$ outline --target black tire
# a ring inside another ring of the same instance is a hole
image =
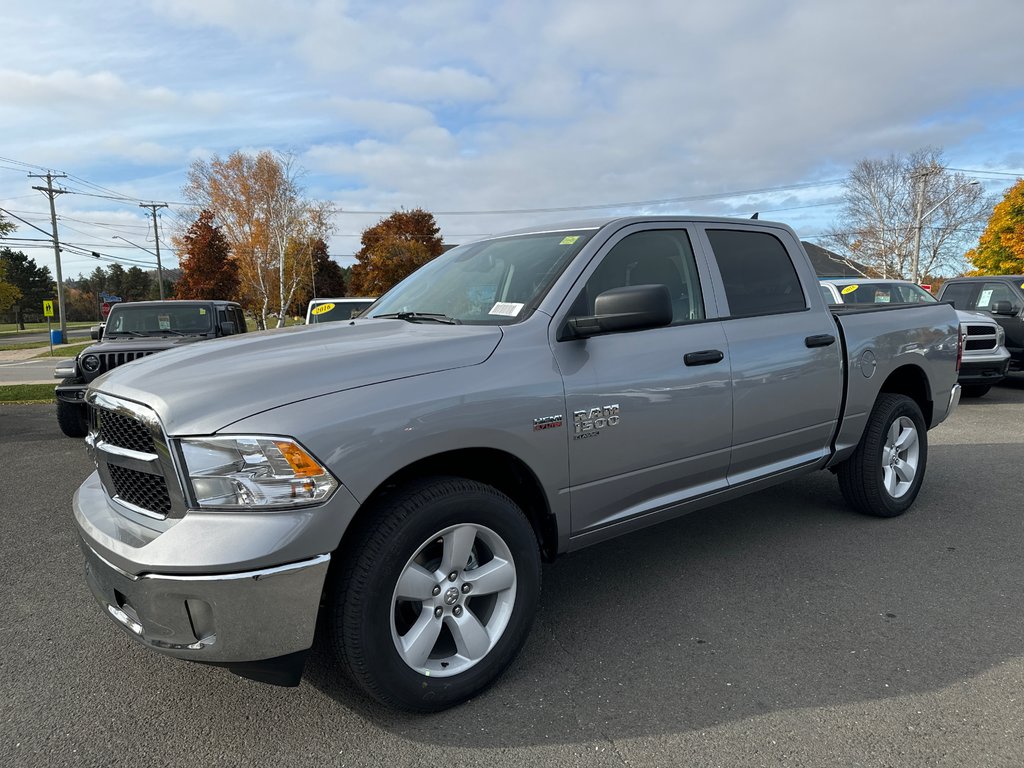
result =
[[[881,517],[894,517],[902,514],[912,505],[921,487],[927,464],[927,430],[921,410],[915,401],[903,395],[882,393],[878,398],[870,415],[860,442],[852,456],[840,465],[837,472],[841,491],[846,501],[856,510],[865,514]],[[887,444],[892,442],[890,432],[898,421],[902,426],[901,436],[912,427],[915,432],[916,454],[911,458],[912,445],[898,452],[894,459]],[[911,462],[914,466],[912,479],[905,481]]]
[[[991,385],[962,385],[961,390],[963,396],[970,398],[979,398],[987,394],[991,388]]]
[[[335,575],[327,604],[333,652],[355,682],[370,696],[387,705],[419,712],[437,711],[465,701],[490,685],[515,658],[529,633],[540,594],[540,554],[538,540],[527,518],[511,499],[490,486],[461,478],[441,477],[419,481],[383,499],[366,515],[338,556],[339,571]],[[428,639],[417,647],[432,649],[413,664],[414,652],[399,647],[410,642],[418,626],[428,627],[420,633]],[[512,586],[487,593],[495,585],[480,578],[489,571],[512,579]],[[407,575],[416,577],[416,590],[426,587],[422,598],[401,598]],[[467,551],[467,567],[459,570],[458,557],[448,570],[448,552]],[[479,642],[478,626],[490,642],[476,646],[477,653],[464,652],[471,640]],[[442,571],[449,571],[456,579],[446,578]]]
[[[71,403],[57,399],[57,421],[62,431],[66,436],[74,438],[82,438],[87,435],[88,427],[87,406],[83,403]],[[63,379],[62,384],[76,384],[80,383],[76,378]]]

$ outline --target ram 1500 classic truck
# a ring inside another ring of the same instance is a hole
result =
[[[519,652],[538,606],[541,561],[820,469],[836,472],[844,498],[862,513],[887,517],[904,513],[922,488],[928,453],[927,432],[948,417],[959,401],[957,366],[962,344],[956,312],[950,305],[827,308],[808,259],[792,229],[766,221],[638,217],[526,229],[452,249],[411,275],[356,319],[217,340],[163,353],[99,377],[89,387],[90,447],[97,469],[78,490],[72,503],[92,591],[107,615],[135,640],[171,656],[219,665],[256,680],[297,685],[319,616],[337,660],[366,692],[389,705],[427,712],[465,700],[491,683]]]

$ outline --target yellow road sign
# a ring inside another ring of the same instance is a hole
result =
[[[53,317],[54,313],[53,300],[43,300],[43,308],[44,316],[49,317]]]

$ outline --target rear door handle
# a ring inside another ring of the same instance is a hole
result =
[[[688,366],[706,365],[718,363],[724,359],[724,352],[714,349],[688,353],[684,354],[684,363]]]
[[[836,340],[834,335],[828,334],[820,334],[816,335],[812,335],[805,338],[805,344],[807,348],[825,347],[833,344]]]

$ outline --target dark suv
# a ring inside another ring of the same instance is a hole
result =
[[[118,303],[112,307],[106,323],[93,333],[98,342],[82,351],[77,357],[58,363],[54,377],[62,380],[56,388],[58,425],[68,437],[84,437],[87,433],[87,411],[84,401],[85,391],[92,381],[113,368],[151,354],[199,341],[241,333],[247,331],[243,311],[238,303],[226,301],[174,300]]]
[[[991,315],[1005,330],[1005,344],[1011,356],[1009,366],[1009,371],[1024,371],[1024,275],[995,275],[994,276],[953,278],[944,283],[939,295],[941,301],[952,302],[957,309],[985,312]]]

